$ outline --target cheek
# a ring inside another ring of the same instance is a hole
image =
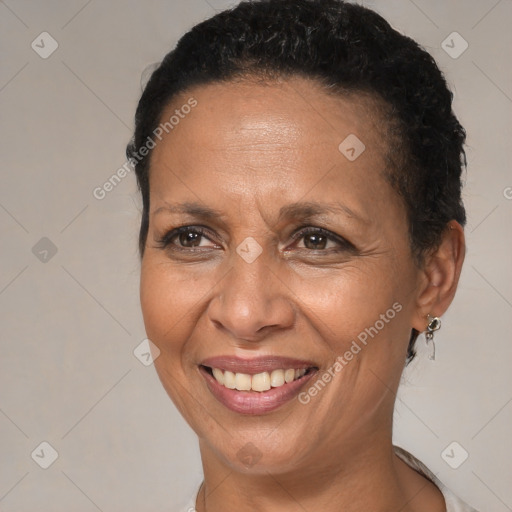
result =
[[[371,338],[377,335],[384,337],[394,337],[395,332],[402,331],[405,318],[403,305],[405,282],[386,265],[368,264],[358,264],[341,268],[327,274],[313,278],[305,276],[296,277],[291,287],[295,295],[303,305],[302,311],[314,325],[321,329],[324,339],[329,341],[329,348],[338,355],[348,349],[352,341],[357,339],[364,340],[365,336]]]
[[[187,381],[189,377],[185,373],[183,365],[184,359],[187,355],[187,339],[197,319],[194,315],[194,304],[198,303],[203,292],[193,279],[186,279],[183,274],[161,257],[147,250],[142,261],[140,285],[140,296],[141,306],[147,337],[159,348],[160,353],[154,362],[155,369],[164,388],[175,405],[189,424],[198,412],[194,410],[194,401],[187,400],[188,394],[182,390],[187,389]]]
[[[151,253],[144,256],[141,270],[140,293],[141,306],[147,335],[160,349],[164,353],[170,353],[175,354],[182,351],[190,334],[200,320],[203,309],[202,304],[215,285],[212,272],[208,269],[196,267],[189,267],[188,269],[178,268],[163,256]],[[176,359],[172,359],[172,363],[176,364]]]
[[[326,361],[330,361],[330,366],[323,374],[329,382],[326,387],[313,383],[306,391],[310,396],[316,416],[326,418],[326,422],[332,430],[350,432],[362,427],[373,418],[392,407],[394,396],[391,391],[397,388],[405,360],[405,353],[410,330],[406,302],[407,279],[396,273],[391,273],[386,266],[368,265],[341,269],[324,278],[297,280],[293,290],[302,303],[301,309],[308,322],[321,337]],[[315,387],[322,390],[317,393]]]

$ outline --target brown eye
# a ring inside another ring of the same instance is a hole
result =
[[[327,237],[325,235],[313,233],[304,235],[304,244],[306,248],[314,250],[321,250],[325,249],[328,241]]]
[[[212,248],[219,248],[211,239],[211,236],[207,230],[201,227],[185,226],[170,231],[159,240],[159,246],[162,248],[166,248],[180,250],[192,249],[199,248],[203,249]]]
[[[201,239],[203,236],[202,234],[194,231],[190,231],[186,232],[178,233],[177,238],[180,244],[184,247],[196,247],[200,245]]]
[[[297,249],[305,249],[313,251],[328,252],[338,251],[355,250],[355,247],[348,241],[336,234],[322,228],[313,227],[309,227],[298,232],[291,236],[296,242]],[[300,246],[302,239],[303,247]]]

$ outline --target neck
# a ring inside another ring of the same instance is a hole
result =
[[[196,506],[198,512],[229,512],[243,510],[262,512],[321,510],[325,512],[358,512],[365,509],[377,512],[393,510],[404,512],[416,512],[424,509],[413,504],[414,492],[418,492],[419,486],[429,484],[413,478],[406,467],[395,456],[389,439],[375,440],[358,444],[350,443],[350,449],[332,450],[323,457],[316,456],[296,469],[283,471],[271,470],[257,473],[241,472],[221,462],[205,444],[201,442],[201,452],[205,479]]]

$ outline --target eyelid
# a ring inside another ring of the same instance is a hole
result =
[[[308,225],[302,227],[298,229],[293,233],[290,236],[294,241],[299,239],[306,235],[311,234],[320,234],[326,236],[330,240],[335,242],[342,248],[352,250],[354,251],[358,249],[349,241],[345,238],[327,229],[314,226]],[[326,250],[319,250],[319,252],[329,252]]]
[[[171,240],[183,232],[196,232],[216,245],[221,245],[216,242],[212,232],[208,227],[200,225],[184,225],[166,231],[162,237],[158,238],[157,243],[160,248],[166,248],[172,245],[174,249],[187,251],[200,250],[200,248],[188,248],[177,245],[171,243]],[[294,242],[309,234],[320,234],[337,243],[340,249],[355,251],[358,249],[352,243],[345,238],[327,229],[311,225],[304,225],[293,232],[290,237]],[[328,250],[319,249],[318,252],[333,252]],[[308,249],[308,252],[314,252],[314,250]]]
[[[199,234],[203,237],[207,239],[211,242],[218,245],[213,238],[212,233],[209,228],[205,226],[197,225],[184,225],[166,231],[163,235],[157,239],[158,246],[161,248],[165,248],[171,245],[175,248],[179,250],[192,250],[195,248],[190,248],[180,247],[179,245],[171,244],[171,240],[180,234],[184,232],[195,232]]]

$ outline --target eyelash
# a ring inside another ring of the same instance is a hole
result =
[[[182,247],[172,244],[172,240],[183,233],[191,232],[198,234],[214,243],[211,239],[210,231],[202,226],[183,226],[172,230],[168,232],[161,238],[157,242],[159,248],[163,249],[172,247],[172,250],[183,251],[187,252],[201,250],[201,248],[197,247],[190,248]],[[325,236],[330,241],[336,242],[339,246],[334,252],[339,252],[343,250],[355,251],[355,246],[345,239],[323,228],[309,226],[300,228],[290,236],[295,242],[308,235],[312,234]],[[322,249],[314,250],[314,249],[300,248],[311,252],[315,251],[324,252],[333,252],[333,249]]]
[[[296,231],[291,237],[295,242],[308,235],[322,235],[326,237],[328,241],[333,241],[337,243],[339,247],[335,249],[318,249],[318,251],[323,252],[338,252],[341,250],[354,249],[354,246],[349,242],[340,236],[337,235],[328,230],[322,228],[316,227],[303,227]],[[309,251],[314,251],[312,249],[303,248]]]
[[[159,248],[167,248],[172,245],[172,239],[180,235],[180,234],[190,232],[198,234],[210,240],[211,242],[211,235],[209,236],[209,231],[201,226],[184,226],[172,230],[164,234],[164,236],[157,241]],[[174,246],[173,249],[177,250],[190,251],[196,250],[199,248],[188,248],[184,247]]]

